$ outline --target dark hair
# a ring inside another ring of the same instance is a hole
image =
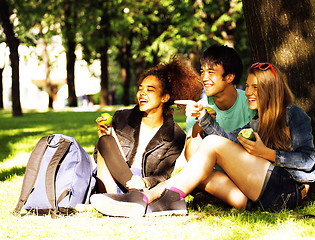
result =
[[[209,67],[211,67],[215,65],[220,65],[223,67],[224,71],[223,77],[227,76],[229,74],[234,74],[235,76],[233,83],[236,85],[238,85],[240,81],[242,74],[243,70],[243,66],[242,61],[239,55],[236,51],[236,50],[230,47],[221,45],[213,45],[204,51],[201,57],[200,61],[201,65],[209,65]]]
[[[144,72],[139,79],[137,83],[138,87],[147,76],[156,76],[161,82],[162,91],[162,95],[166,94],[170,94],[170,98],[168,102],[164,103],[163,107],[164,107],[163,111],[166,116],[172,113],[171,105],[173,105],[175,100],[183,99],[187,99],[197,101],[199,100],[203,89],[200,77],[193,68],[184,63],[183,60],[181,61],[175,56],[170,59],[169,63],[161,63],[154,67]]]

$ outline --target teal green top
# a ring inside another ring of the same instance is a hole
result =
[[[236,101],[233,106],[229,109],[224,111],[220,110],[214,103],[213,97],[205,97],[198,101],[205,107],[210,107],[216,111],[216,122],[222,127],[225,132],[230,132],[237,129],[242,127],[248,123],[249,123],[252,118],[256,115],[256,111],[250,110],[248,106],[248,101],[244,91],[240,89],[237,89],[238,95]],[[195,123],[195,117],[187,117],[186,122],[186,133],[187,131],[186,137],[190,137],[192,134],[192,129]]]
[[[212,97],[208,97],[202,98],[199,102],[205,107],[210,107],[216,111],[216,122],[222,127],[225,132],[230,132],[245,125],[256,115],[256,111],[250,110],[248,106],[248,101],[243,90],[237,88],[238,95],[235,104],[229,109],[225,111],[220,110],[215,104]],[[192,133],[192,129],[195,123],[195,117],[187,117],[186,122],[186,133],[187,131],[186,137],[190,137]]]

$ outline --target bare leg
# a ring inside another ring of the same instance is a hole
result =
[[[247,197],[254,201],[257,199],[261,191],[270,162],[264,159],[256,157],[250,154],[239,145],[225,138],[218,136],[212,135],[205,138],[202,142],[197,152],[192,157],[182,171],[180,172],[172,178],[158,185],[145,193],[149,200],[152,201],[160,196],[164,189],[173,186],[188,194],[194,189],[201,184],[211,193],[211,185],[212,187],[211,181],[215,181],[217,177],[214,173],[211,179],[211,175],[213,172],[213,168],[216,163],[224,169],[227,175],[231,180],[227,186],[222,186],[222,190],[219,195],[223,195],[228,194],[225,198],[227,202],[234,206],[233,201],[229,201],[234,198],[232,192],[237,193],[240,197],[242,192]],[[241,200],[237,205],[243,205],[245,202]],[[233,183],[235,184],[235,188],[232,187]]]
[[[220,171],[214,170],[208,177],[208,178],[199,185],[198,188],[202,189],[216,197],[222,200],[231,206],[240,209],[245,209],[248,199],[245,195],[235,184],[225,173]]]

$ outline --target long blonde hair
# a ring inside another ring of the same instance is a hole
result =
[[[288,105],[294,103],[294,96],[288,85],[285,77],[277,68],[273,66],[276,76],[274,74],[271,68],[264,70],[257,68],[250,67],[247,73],[255,75],[257,80],[258,100],[258,108],[259,122],[258,133],[265,145],[273,149],[289,150],[292,144],[290,133],[290,130],[286,123],[286,109]]]

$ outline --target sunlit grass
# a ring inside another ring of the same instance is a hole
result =
[[[85,150],[92,156],[94,146],[98,138],[96,132],[96,125],[95,120],[104,110],[92,112],[82,112],[72,109],[68,112],[24,113],[23,117],[12,117],[11,113],[0,112],[0,235],[0,239],[136,239],[250,239],[314,239],[315,220],[306,214],[315,214],[315,208],[314,201],[309,201],[302,207],[292,211],[285,210],[277,213],[257,211],[240,211],[224,205],[217,205],[209,204],[197,209],[193,208],[193,196],[186,197],[189,209],[189,216],[181,216],[146,218],[132,219],[107,217],[95,212],[84,213],[52,220],[50,216],[42,217],[31,215],[24,217],[15,217],[11,215],[19,196],[26,164],[32,150],[39,139],[47,134],[58,133],[74,137]],[[185,115],[175,112],[175,119],[185,130]],[[115,109],[110,109],[112,114]]]

